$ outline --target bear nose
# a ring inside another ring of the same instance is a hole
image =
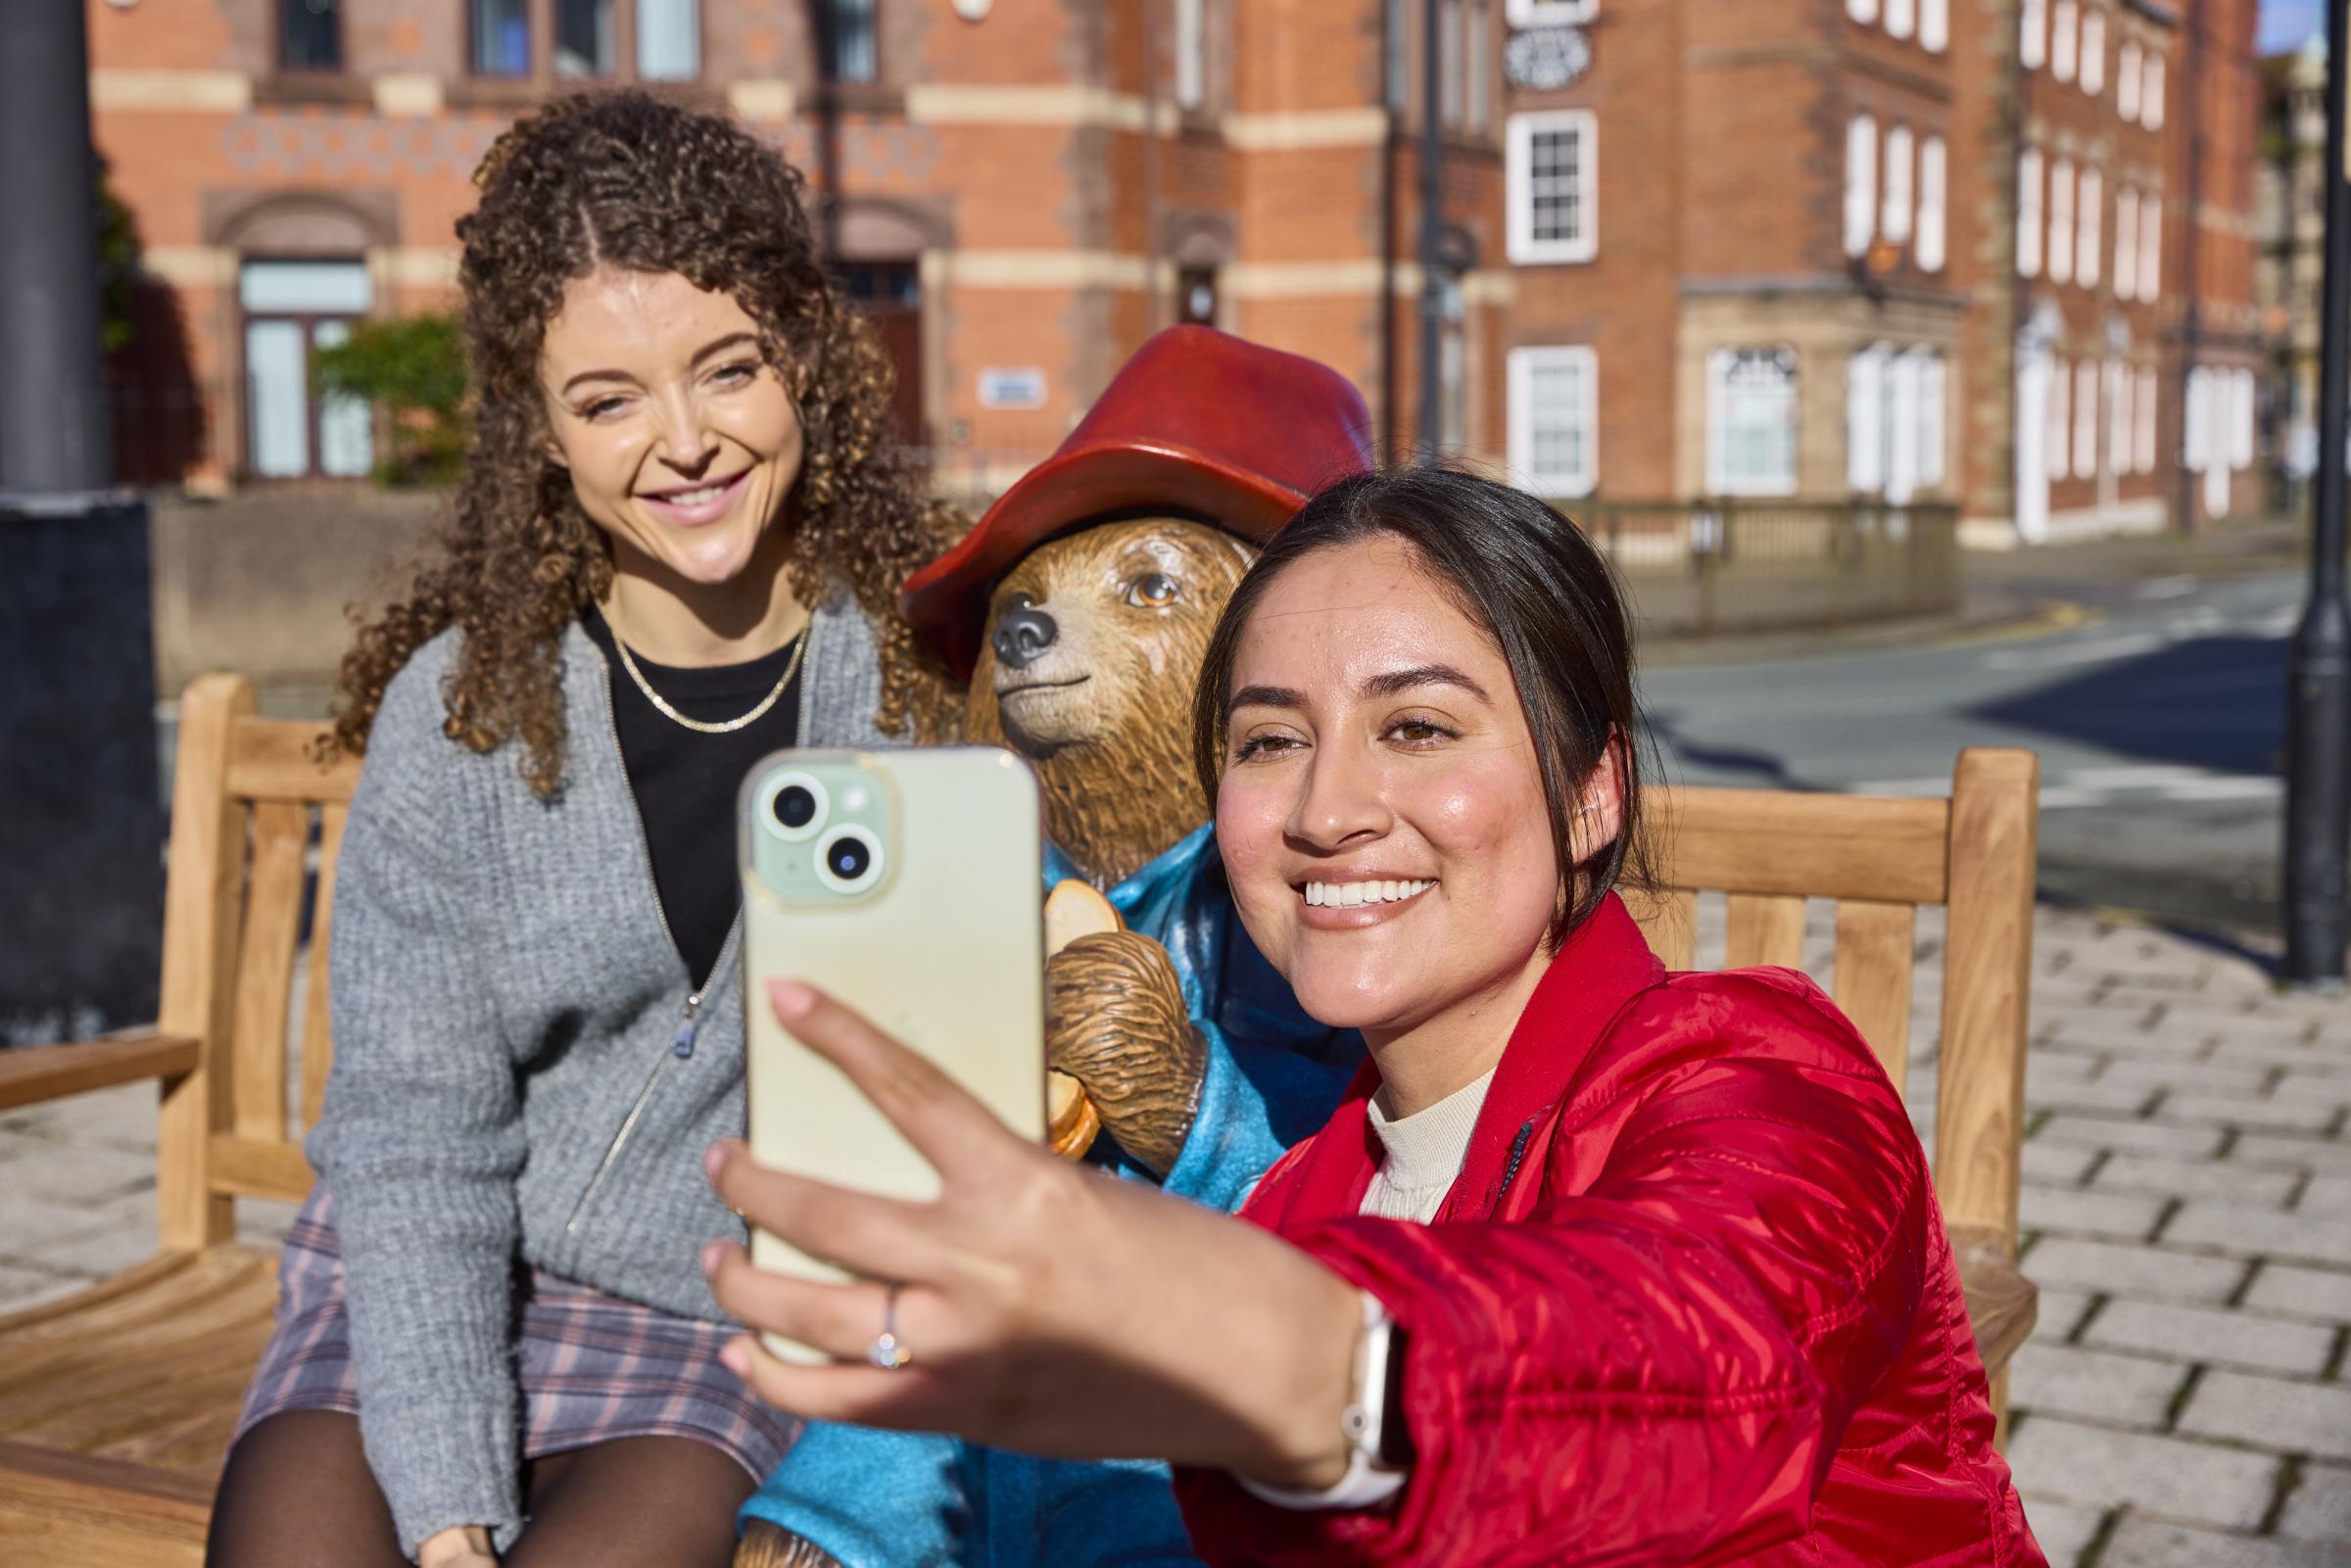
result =
[[[999,618],[991,635],[991,642],[998,662],[1015,669],[1024,667],[1046,651],[1056,640],[1058,629],[1052,617],[1044,611],[1027,604],[1023,604],[1009,610]]]

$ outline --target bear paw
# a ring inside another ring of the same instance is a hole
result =
[[[1046,1035],[1049,1065],[1082,1082],[1107,1131],[1126,1152],[1164,1179],[1179,1156],[1197,1112],[1205,1069],[1205,1045],[1189,1019],[1176,973],[1165,949],[1152,938],[1128,930],[1080,935],[1049,959],[1046,966]]]

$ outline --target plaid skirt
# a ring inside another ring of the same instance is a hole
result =
[[[758,1482],[773,1471],[801,1428],[799,1420],[764,1405],[717,1357],[717,1351],[740,1330],[621,1300],[541,1271],[517,1282],[515,1360],[522,1399],[522,1459],[532,1459],[622,1438],[674,1435],[702,1441],[724,1451]],[[270,1416],[293,1410],[360,1411],[345,1302],[346,1275],[334,1227],[332,1201],[321,1183],[299,1213],[282,1250],[276,1324],[246,1396],[235,1437]]]

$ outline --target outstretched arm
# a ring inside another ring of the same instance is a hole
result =
[[[860,1276],[845,1285],[790,1278],[753,1269],[742,1248],[715,1242],[703,1255],[720,1302],[736,1319],[810,1345],[837,1358],[833,1365],[785,1365],[747,1337],[729,1346],[726,1356],[769,1402],[820,1420],[949,1433],[1022,1451],[1074,1458],[1160,1457],[1237,1468],[1282,1486],[1330,1485],[1346,1468],[1341,1417],[1351,1397],[1361,1299],[1338,1275],[1271,1235],[1147,1187],[1069,1164],[1013,1134],[936,1067],[809,987],[772,984],[778,1015],[796,1037],[843,1069],[939,1171],[941,1195],[929,1204],[904,1204],[761,1168],[733,1141],[712,1151],[711,1174],[723,1198],[752,1221]],[[912,1362],[887,1371],[863,1360],[894,1294],[896,1332]]]

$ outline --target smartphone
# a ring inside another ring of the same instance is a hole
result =
[[[1023,1137],[1042,1138],[1045,1128],[1041,795],[1028,762],[1003,748],[971,746],[875,750],[797,749],[774,753],[750,771],[740,797],[749,1149],[762,1164],[852,1189],[921,1202],[936,1195],[939,1179],[925,1160],[837,1069],[788,1035],[764,998],[768,978],[796,978],[818,986],[939,1066]],[[847,1278],[838,1266],[755,1229],[750,1250],[758,1267],[827,1281]],[[769,1350],[790,1360],[825,1360],[815,1351],[767,1334]]]

